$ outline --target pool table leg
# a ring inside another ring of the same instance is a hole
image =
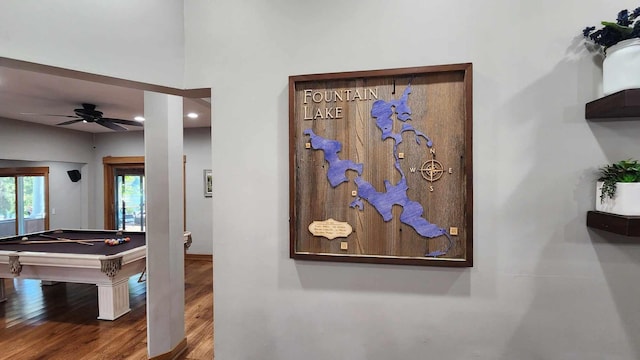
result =
[[[131,310],[129,306],[129,296],[128,277],[111,283],[98,283],[98,300],[99,314],[98,319],[103,320],[114,320],[127,313]]]
[[[4,278],[0,278],[0,302],[4,302],[7,300],[5,292],[5,285]]]

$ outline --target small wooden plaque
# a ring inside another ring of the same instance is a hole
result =
[[[310,232],[315,236],[325,237],[330,240],[334,239],[338,237],[348,237],[352,233],[353,229],[348,223],[344,222],[337,221],[333,219],[329,219],[324,221],[314,221],[310,224],[308,228]]]

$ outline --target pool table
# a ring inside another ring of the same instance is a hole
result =
[[[102,230],[81,230],[59,229],[17,236],[0,238],[0,301],[6,301],[4,282],[4,278],[16,278],[35,279],[54,282],[66,282],[96,284],[98,288],[98,296],[99,320],[114,320],[130,311],[128,278],[145,270],[146,244],[144,232],[128,231]],[[130,241],[114,246],[110,246],[104,243],[104,239],[119,238],[129,237]],[[191,232],[184,232],[184,242],[185,250],[191,245]]]

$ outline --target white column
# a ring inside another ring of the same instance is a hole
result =
[[[184,319],[184,272],[183,239],[183,131],[182,97],[149,92],[145,92],[144,97],[145,120],[144,129],[146,193],[147,287],[147,336],[149,357],[165,354],[173,349],[185,338]]]

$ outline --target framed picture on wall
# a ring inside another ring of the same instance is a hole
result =
[[[204,193],[205,198],[206,197],[212,197],[212,170],[210,169],[205,169],[203,172]]]
[[[310,260],[435,266],[468,267],[473,266],[472,121],[472,63],[463,63],[409,68],[291,76],[289,80],[290,192],[290,258]]]

